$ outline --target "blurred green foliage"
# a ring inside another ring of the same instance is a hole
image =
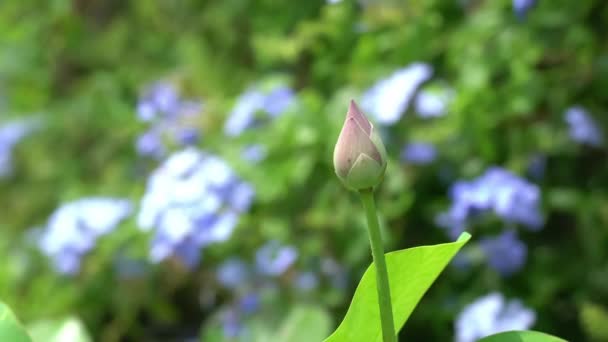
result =
[[[220,290],[210,299],[202,295],[214,284],[213,273],[219,262],[234,254],[251,259],[256,247],[270,238],[290,242],[299,248],[302,263],[327,255],[338,260],[351,271],[345,291],[326,286],[310,298],[283,291],[263,299],[272,308],[256,318],[278,325],[292,303],[308,302],[331,313],[335,325],[343,317],[356,284],[370,260],[363,218],[356,197],[344,190],[332,171],[331,155],[348,103],[379,79],[417,60],[432,64],[436,79],[447,82],[457,94],[444,119],[426,121],[409,114],[386,131],[391,138],[387,145],[391,161],[377,197],[389,250],[448,241],[446,235],[434,224],[434,216],[447,208],[449,182],[478,175],[489,165],[500,165],[523,175],[533,155],[547,156],[546,175],[540,180],[546,224],[542,232],[521,234],[530,250],[524,271],[506,279],[479,264],[466,273],[451,267],[430,290],[401,333],[415,341],[447,341],[453,337],[453,321],[460,308],[477,296],[495,289],[522,300],[538,312],[535,328],[574,341],[606,337],[596,327],[608,309],[608,161],[605,148],[591,149],[570,141],[562,113],[573,104],[585,105],[603,128],[607,126],[608,90],[608,2],[600,0],[540,0],[524,20],[514,16],[510,1],[462,0],[363,1],[328,4],[322,1],[287,2],[230,0],[216,1],[25,0],[0,2],[0,118],[36,115],[44,120],[44,127],[16,147],[13,174],[0,182],[0,297],[11,305],[25,323],[78,315],[95,340],[165,340],[198,336],[200,328],[213,325],[213,317],[231,297]],[[59,204],[88,195],[123,196],[138,202],[145,189],[146,176],[156,165],[135,155],[134,140],[145,129],[135,116],[135,104],[143,88],[156,80],[174,81],[186,96],[203,99],[206,108],[197,125],[203,136],[199,147],[225,157],[242,177],[256,186],[256,204],[229,241],[206,249],[201,266],[191,273],[172,263],[146,264],[149,237],[137,229],[134,218],[100,241],[76,277],[57,276],[32,242],[32,228],[41,226]],[[252,84],[280,79],[297,90],[298,107],[270,124],[229,140],[221,130],[237,96]],[[440,160],[422,168],[399,162],[399,153],[403,143],[422,138],[437,145]],[[268,146],[268,157],[260,166],[244,162],[239,151],[253,142]],[[143,261],[144,277],[123,278],[115,268],[121,258]],[[503,225],[492,222],[485,232],[498,231]],[[286,286],[288,274],[278,286]]]

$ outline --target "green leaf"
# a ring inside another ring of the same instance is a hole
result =
[[[391,293],[395,326],[398,330],[403,326],[421,298],[448,263],[458,251],[470,238],[470,234],[464,232],[455,242],[429,246],[423,246],[387,253],[386,257]],[[333,334],[327,338],[324,342],[370,342],[381,341],[381,329],[377,297],[375,268],[373,263],[365,272],[356,290],[349,308],[343,321]]]
[[[584,330],[591,340],[598,341],[604,341],[608,340],[608,311],[601,306],[593,303],[584,303],[580,312],[580,320]]]
[[[508,332],[504,332],[489,336],[479,340],[478,342],[566,342],[566,340],[553,336],[544,333],[533,331],[512,331]]]
[[[34,341],[39,342],[60,342],[64,341],[81,342],[88,342],[92,341],[83,323],[78,319],[74,317],[70,317],[62,320],[43,320],[35,322],[28,326],[28,329]]]
[[[284,342],[300,342],[321,341],[330,332],[331,324],[331,319],[328,313],[320,308],[306,305],[298,305],[293,308],[285,320],[282,324],[281,328],[274,337],[269,341]]]
[[[21,325],[16,317],[9,307],[5,303],[0,302],[0,341],[23,342],[30,342],[32,341],[25,330]]]
[[[1,302],[0,303],[0,322],[3,323],[8,323],[19,324],[19,322],[17,318],[10,308],[5,304]]]

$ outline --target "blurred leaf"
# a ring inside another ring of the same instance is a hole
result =
[[[34,342],[62,342],[66,341],[75,342],[88,342],[92,341],[85,327],[81,321],[74,317],[70,317],[63,320],[43,320],[35,322],[29,325],[28,330],[32,336]]]
[[[583,306],[580,314],[581,318],[580,318],[583,328],[588,336],[595,341],[604,341],[608,340],[608,312],[600,306],[592,303],[585,303]]]
[[[331,326],[331,318],[327,312],[317,307],[300,305],[293,308],[283,323],[280,329],[274,337],[269,341],[284,342],[298,342],[321,341],[330,332]]]
[[[23,342],[30,342],[32,341],[11,310],[6,304],[0,302],[0,341]]]
[[[489,336],[482,339],[477,342],[565,342],[565,340],[546,334],[540,332],[532,331],[512,331],[510,332],[505,332]]]
[[[398,331],[403,326],[422,297],[448,263],[458,251],[470,238],[470,234],[465,232],[455,242],[429,246],[424,246],[388,253],[386,255],[395,325]],[[345,341],[352,342],[363,341],[368,342],[381,341],[382,337],[377,298],[375,270],[373,263],[364,274],[356,290],[351,304],[343,321],[333,334],[324,341],[327,342],[336,342]]]
[[[203,342],[220,342],[224,340],[224,334],[222,328],[219,326],[211,326],[207,327],[203,328],[205,329],[201,329],[200,337],[200,341]]]

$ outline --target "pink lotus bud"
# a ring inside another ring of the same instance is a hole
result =
[[[342,129],[335,147],[334,154],[334,163],[335,171],[337,175],[347,187],[353,190],[359,190],[372,188],[379,184],[382,179],[387,165],[385,148],[382,142],[371,123],[361,112],[354,101],[351,100],[344,125]]]

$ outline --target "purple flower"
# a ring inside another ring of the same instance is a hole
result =
[[[472,342],[489,335],[512,330],[525,330],[530,328],[536,320],[536,316],[534,311],[523,306],[519,300],[506,301],[502,294],[495,292],[480,298],[479,298],[469,305],[459,314],[455,323],[456,338],[456,342]]]
[[[149,255],[154,262],[159,262],[173,255],[189,266],[195,266],[199,258],[200,249],[210,244],[222,242],[229,239],[238,222],[239,215],[248,209],[253,199],[253,189],[237,177],[229,166],[221,159],[213,155],[202,152],[194,148],[187,148],[170,156],[150,177],[145,194],[142,199],[140,211],[138,215],[138,224],[142,230],[154,230],[155,234]]]
[[[248,265],[243,261],[237,258],[232,258],[223,262],[219,267],[216,275],[219,283],[223,286],[227,288],[234,289],[243,286],[249,277],[250,275],[250,271]]]
[[[437,152],[433,144],[421,142],[415,142],[409,144],[405,146],[402,152],[401,157],[403,161],[419,165],[425,165],[431,163],[436,159]]]
[[[65,204],[55,211],[51,216],[42,234],[39,244],[42,251],[52,259],[58,272],[66,274],[74,274],[79,270],[81,257],[94,247],[97,238],[110,232],[132,212],[132,203],[124,199],[91,197]]]
[[[234,137],[239,135],[249,128],[255,125],[258,121],[257,113],[261,111],[267,113],[270,118],[275,118],[287,110],[295,101],[295,94],[291,88],[284,86],[278,86],[269,92],[265,92],[255,87],[248,90],[239,97],[224,126],[224,133],[228,136]]]
[[[174,134],[175,136],[174,138],[176,142],[183,146],[193,145],[197,143],[200,137],[200,133],[198,129],[194,127],[179,127]]]
[[[527,253],[526,245],[518,239],[514,230],[508,230],[496,237],[489,238],[485,238],[480,241],[480,245],[482,250],[486,256],[489,266],[497,271],[504,276],[509,276],[520,270],[526,261]]]
[[[507,222],[519,223],[532,230],[541,229],[543,220],[540,210],[540,189],[534,184],[530,183],[506,170],[496,167],[491,167],[483,175],[472,181],[459,181],[451,187],[450,192],[452,204],[449,210],[438,217],[437,224],[449,230],[449,235],[453,237],[458,236],[466,224],[468,219],[476,214],[491,211]]]
[[[425,87],[416,96],[414,104],[415,110],[418,115],[423,118],[430,118],[445,116],[447,106],[449,105],[453,97],[453,90],[446,87],[440,88],[429,88]]]
[[[243,334],[247,333],[246,326],[243,325],[243,319],[245,315],[250,315],[256,312],[260,306],[260,297],[258,293],[250,292],[242,296],[234,303],[229,306],[226,311],[224,311],[221,317],[223,328],[224,337],[230,339],[235,339],[243,336]]]
[[[251,314],[258,310],[258,309],[260,305],[260,299],[258,294],[254,293],[247,293],[247,294],[240,298],[239,301],[239,310],[245,314]]]
[[[243,149],[242,154],[243,159],[252,163],[257,163],[261,161],[266,158],[268,152],[266,147],[262,145],[257,144],[247,146]]]
[[[142,97],[139,100],[137,106],[137,114],[140,121],[149,122],[162,118],[174,116],[179,111],[180,105],[180,100],[178,92],[176,88],[173,84],[164,82],[159,82],[149,87]]]
[[[223,313],[222,318],[223,331],[224,337],[230,339],[234,339],[238,337],[243,327],[239,317],[239,313],[234,309],[229,309]]]
[[[224,127],[225,134],[229,136],[237,136],[243,133],[248,128],[252,126],[255,121],[255,115],[257,111],[261,109],[265,100],[264,94],[256,90],[248,90],[237,99],[237,102],[228,119]]]
[[[40,124],[38,120],[31,119],[24,119],[12,121],[4,124],[0,126],[0,177],[7,176],[12,170],[12,155],[14,147],[17,144],[24,138],[38,128]]]
[[[565,114],[565,120],[569,126],[569,134],[574,141],[596,147],[600,147],[603,142],[603,136],[602,132],[598,127],[596,123],[586,110],[580,106],[575,106],[568,109]]]
[[[295,99],[295,95],[292,89],[288,87],[284,86],[280,86],[271,91],[265,98],[263,107],[265,111],[269,113],[272,118],[277,117],[288,109],[290,105],[294,104]]]
[[[242,212],[248,210],[252,202],[255,195],[255,192],[253,188],[250,184],[242,182],[238,182],[240,183],[235,183],[228,195],[227,199],[232,209],[238,212]]]
[[[295,287],[300,290],[306,292],[312,291],[317,288],[319,284],[319,280],[317,274],[311,271],[309,271],[298,274],[295,280]]]
[[[165,153],[165,147],[161,137],[156,130],[150,130],[139,136],[136,142],[136,149],[139,155],[144,156],[157,158],[161,158]]]
[[[137,106],[137,114],[139,119],[144,122],[152,124],[150,129],[139,137],[136,143],[137,152],[143,156],[159,158],[165,155],[167,149],[162,138],[168,138],[180,145],[185,146],[195,144],[200,137],[200,133],[196,127],[192,126],[192,118],[198,115],[202,109],[202,103],[197,101],[187,100],[182,99],[177,89],[173,84],[164,82],[159,82],[149,87],[139,100]]]
[[[260,273],[271,276],[278,276],[282,274],[294,264],[298,256],[297,250],[291,246],[282,246],[276,241],[271,241],[259,249],[256,253],[256,263],[257,269]]]
[[[388,125],[396,123],[407,109],[411,100],[419,86],[431,77],[433,71],[430,65],[422,63],[413,63],[406,67],[395,72],[386,79],[380,81],[364,93],[361,105],[363,110],[373,116],[379,124]]]
[[[517,17],[521,18],[523,19],[529,10],[535,5],[536,1],[537,0],[513,0],[513,9]]]

